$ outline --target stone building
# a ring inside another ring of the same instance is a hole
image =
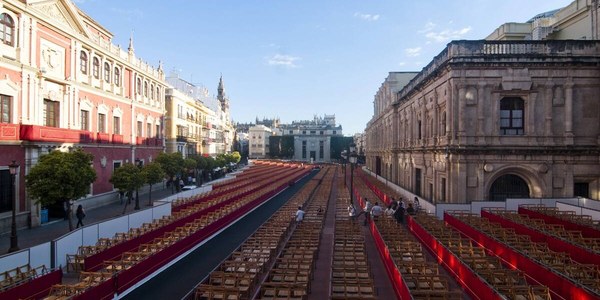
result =
[[[503,200],[507,198],[566,197],[580,196],[600,200],[600,103],[597,99],[600,89],[600,41],[572,40],[546,40],[490,41],[453,41],[394,96],[386,95],[380,91],[376,97],[375,113],[366,130],[366,164],[369,169],[430,202],[466,203],[476,200]],[[569,28],[588,28],[581,35],[591,36],[591,28],[573,24]],[[568,15],[561,9],[553,15]],[[582,13],[567,6],[575,14]]]
[[[280,124],[276,135],[289,136],[294,136],[294,160],[313,162],[331,162],[331,136],[343,136],[341,124],[336,126],[335,115],[325,115],[322,117],[314,116],[313,120],[294,121],[290,124]]]
[[[208,156],[213,156],[224,153],[230,153],[232,149],[235,131],[229,112],[229,100],[226,96],[222,76],[219,81],[217,97],[210,94],[207,88],[190,83],[180,78],[175,73],[165,79],[169,85],[166,92],[165,137],[166,152],[180,152],[185,157],[191,154],[198,154]]]
[[[203,100],[209,97],[208,90],[202,87],[198,87],[174,75],[166,79],[169,85],[166,91],[165,106],[166,110],[164,118],[165,122],[165,151],[169,153],[180,152],[185,158],[189,155],[204,154],[208,144],[210,144],[209,132],[212,126],[209,121],[210,115],[214,113],[204,104]]]
[[[249,128],[248,138],[249,142],[249,158],[267,158],[269,154],[269,137],[273,134],[272,129],[264,125],[256,125]]]
[[[154,68],[136,57],[132,38],[126,50],[112,44],[113,36],[109,31],[76,7],[71,0],[36,1],[32,0],[7,0],[0,2],[0,102],[0,232],[6,231],[10,220],[8,211],[16,210],[18,227],[40,225],[40,207],[27,197],[24,178],[40,156],[54,150],[68,151],[74,148],[80,148],[94,155],[93,166],[97,173],[97,180],[92,184],[89,196],[85,201],[87,207],[114,199],[114,189],[109,181],[114,169],[124,163],[138,161],[149,162],[163,150],[163,124],[164,96],[166,84],[162,67]],[[7,166],[14,159],[21,167],[16,179],[16,208],[12,203]]]

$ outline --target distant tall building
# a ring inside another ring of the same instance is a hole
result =
[[[249,128],[248,138],[249,140],[249,158],[267,158],[269,154],[269,137],[273,134],[272,129],[263,125],[256,125]]]
[[[600,40],[589,40],[596,35],[597,1],[576,0],[564,8],[539,15],[526,23],[506,23],[484,40],[452,42],[409,82],[398,86],[401,90],[391,95],[381,89],[375,97],[374,114],[365,131],[367,167],[404,189],[433,203],[469,203],[476,200],[503,201],[507,198],[573,197],[600,198],[600,103],[597,99],[600,92]]]
[[[165,121],[165,139],[166,153],[181,152],[184,158],[189,155],[204,154],[208,154],[207,145],[210,144],[209,132],[211,128],[209,120],[215,113],[203,103],[210,97],[207,89],[196,86],[172,74],[166,80],[170,86],[166,91],[165,107],[166,111],[164,119]]]
[[[334,136],[343,136],[341,124],[336,126],[335,115],[325,115],[322,118],[315,115],[313,120],[293,121],[292,124],[281,124],[276,132],[276,135],[289,136],[294,136],[294,160],[313,162],[327,162],[331,161],[331,138]]]
[[[166,152],[181,152],[185,157],[190,154],[197,154],[214,156],[218,154],[231,152],[235,131],[230,117],[229,106],[229,100],[226,96],[222,76],[217,87],[218,93],[216,97],[212,96],[205,87],[195,85],[180,78],[175,74],[171,74],[166,80],[171,87],[167,90],[165,119],[166,123]]]

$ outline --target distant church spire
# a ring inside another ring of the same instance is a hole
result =
[[[225,94],[224,84],[223,82],[223,78],[222,73],[219,81],[217,99],[219,100],[224,111],[227,111],[229,107],[229,102]]]
[[[221,73],[219,84],[218,87],[218,93],[219,95],[223,95],[224,97],[224,88],[223,77]]]
[[[132,29],[129,41],[129,44],[128,49],[129,53],[133,53],[134,52],[133,39],[133,31]]]

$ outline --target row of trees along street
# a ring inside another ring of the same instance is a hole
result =
[[[154,161],[144,165],[139,159],[132,163],[125,163],[114,171],[110,180],[115,189],[131,198],[133,194],[145,185],[149,186],[149,201],[148,205],[152,205],[152,189],[154,185],[161,183],[165,180],[170,183],[172,193],[179,192],[181,188],[179,184],[180,178],[189,185],[194,184],[199,186],[205,181],[214,179],[224,175],[227,171],[232,169],[242,159],[238,151],[230,154],[219,154],[216,158],[197,155],[192,155],[185,159],[178,153],[160,153]],[[76,201],[87,196],[90,191],[90,187],[97,177],[96,172],[93,167],[94,155],[78,149],[71,152],[52,151],[48,154],[41,156],[37,164],[32,167],[26,178],[26,184],[28,195],[43,207],[58,205],[66,207],[66,218],[68,219],[69,229],[73,230],[71,215],[72,204]],[[136,204],[135,208],[139,210],[139,200],[136,194],[135,200]]]

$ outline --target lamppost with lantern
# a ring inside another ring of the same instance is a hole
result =
[[[13,160],[11,164],[8,166],[11,177],[11,194],[13,202],[11,227],[10,246],[8,252],[14,252],[19,250],[18,243],[17,231],[16,218],[16,211],[18,204],[18,200],[16,196],[15,187],[15,180],[19,165]]]
[[[356,145],[353,142],[350,146],[349,160],[351,165],[351,177],[350,184],[351,182],[350,189],[350,193],[351,195],[350,200],[350,204],[354,204],[353,197],[353,180],[354,168],[357,161]]]

